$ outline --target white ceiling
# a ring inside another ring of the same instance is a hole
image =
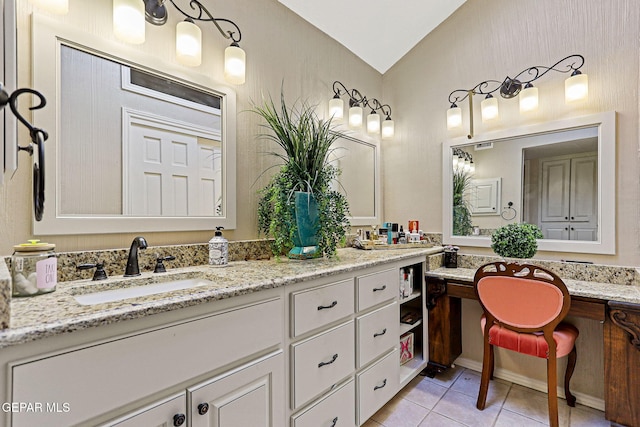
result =
[[[278,0],[284,5],[313,25],[346,47],[381,73],[385,73],[390,68],[422,39],[467,0],[320,0]]]

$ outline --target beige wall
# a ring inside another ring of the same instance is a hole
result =
[[[266,184],[268,174],[259,179],[261,172],[273,164],[273,159],[263,154],[271,147],[255,138],[260,131],[258,117],[244,111],[251,108],[251,100],[259,102],[263,94],[271,94],[277,99],[283,82],[288,101],[303,99],[319,104],[320,111],[326,111],[333,81],[338,79],[349,87],[355,87],[371,97],[382,98],[382,76],[345,48],[274,0],[238,0],[234,1],[203,1],[216,16],[232,19],[239,25],[243,33],[241,45],[247,54],[247,83],[236,87],[238,116],[237,127],[237,230],[225,232],[227,238],[236,240],[257,238],[256,191]],[[32,237],[31,224],[32,220],[30,162],[26,154],[21,152],[19,162],[20,167],[13,179],[0,189],[0,255],[11,254],[13,245]],[[70,0],[70,13],[66,16],[53,18],[111,39],[111,0]],[[129,247],[133,234],[110,234],[94,236],[49,236],[42,238],[57,244],[57,251],[66,251]],[[18,17],[19,87],[31,87],[30,15],[32,10],[31,2],[17,0]],[[214,80],[224,82],[222,70],[223,52],[228,43],[212,28],[202,24],[204,42],[203,65],[194,71],[210,74]],[[165,61],[174,61],[174,24],[161,27],[147,26],[147,42],[138,49],[154,52]],[[207,242],[214,232],[168,233],[145,233],[148,243],[152,245]],[[19,137],[23,144],[29,139],[27,132],[21,126]],[[46,200],[45,209],[53,209],[52,200]],[[27,106],[21,103],[21,111],[26,111]],[[178,20],[175,12],[172,19]]]
[[[640,192],[638,150],[638,112],[640,9],[636,0],[542,0],[469,0],[383,76],[385,101],[393,105],[397,137],[383,149],[386,217],[402,223],[413,217],[419,219],[424,230],[441,232],[442,189],[441,145],[445,139],[462,135],[447,132],[445,117],[450,91],[460,88],[469,88],[486,79],[500,80],[533,65],[549,65],[571,54],[582,54],[587,61],[583,69],[589,76],[589,101],[576,108],[565,106],[563,92],[565,75],[554,73],[539,79],[540,108],[536,117],[523,119],[518,112],[517,100],[500,100],[501,123],[485,130],[479,119],[480,96],[476,98],[476,135],[484,131],[613,110],[617,111],[617,250],[614,256],[570,255],[574,259],[584,259],[607,264],[640,265]],[[578,342],[578,360],[573,383],[575,391],[597,398],[603,397],[602,325],[597,322],[583,319],[572,319],[582,331]],[[481,311],[476,301],[465,301],[463,307],[463,358],[476,364],[482,360],[481,336],[478,321]],[[509,369],[512,373],[544,382],[544,361],[499,352],[496,367]],[[538,258],[559,259],[569,256],[559,253],[538,253]],[[490,249],[462,248],[465,253],[490,253]],[[462,107],[465,115],[468,108],[466,102]]]
[[[476,135],[486,131],[613,110],[617,111],[617,201],[616,205],[617,243],[616,256],[571,255],[556,253],[539,253],[536,257],[550,259],[581,259],[610,264],[640,265],[640,194],[638,150],[638,112],[640,9],[635,0],[540,0],[469,0],[446,21],[431,33],[384,75],[384,100],[393,106],[397,137],[391,143],[383,144],[385,203],[385,217],[401,223],[416,217],[425,231],[442,231],[442,186],[441,145],[446,139],[459,136],[466,130],[453,134],[447,131],[445,118],[449,93],[455,89],[470,88],[484,80],[493,79],[500,80],[535,65],[550,65],[570,54],[582,54],[586,60],[583,70],[589,77],[589,100],[575,107],[565,105],[563,94],[566,75],[552,72],[538,80],[540,107],[535,117],[520,117],[516,100],[500,100],[501,118],[499,124],[483,129],[479,112],[481,97],[475,97]],[[462,248],[467,253],[491,253],[490,249]],[[466,121],[469,106],[461,105]]]

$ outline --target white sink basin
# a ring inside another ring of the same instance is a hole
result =
[[[77,302],[83,305],[92,305],[119,301],[132,298],[143,297],[168,292],[193,288],[205,285],[210,285],[214,283],[205,279],[185,279],[137,286],[107,290],[73,296]]]

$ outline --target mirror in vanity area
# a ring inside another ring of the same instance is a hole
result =
[[[538,249],[545,251],[607,254],[615,254],[615,111],[597,114],[488,133],[475,138],[473,143],[461,138],[449,141],[443,145],[443,242],[463,246],[490,247],[490,236],[493,230],[512,222],[525,222],[539,225],[545,238],[538,242]],[[454,178],[461,182],[461,176],[466,178],[467,184],[462,196],[464,208],[454,208]],[[464,169],[464,159],[473,161],[474,171]],[[466,223],[460,219],[460,209],[466,210]]]
[[[234,91],[188,69],[164,62],[149,53],[136,51],[127,47],[33,13],[33,84],[47,96],[48,108],[34,113],[35,121],[49,131],[50,139],[47,143],[46,199],[49,203],[41,222],[34,222],[34,234],[75,234],[158,231],[209,230],[217,226],[235,229],[235,150],[236,114]]]

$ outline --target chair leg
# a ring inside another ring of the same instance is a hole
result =
[[[557,386],[557,361],[555,353],[549,355],[547,362],[547,373],[548,395],[548,399],[549,419],[551,427],[558,427],[559,423],[558,418]]]
[[[476,406],[479,410],[483,410],[485,408],[486,400],[490,378],[492,374],[493,370],[494,358],[494,352],[493,345],[489,344],[488,339],[485,339],[484,346],[483,363],[479,393]]]
[[[575,344],[572,350],[568,356],[567,365],[565,373],[564,386],[567,405],[571,407],[575,407],[576,398],[571,393],[569,384],[575,368],[577,358],[577,354]]]

